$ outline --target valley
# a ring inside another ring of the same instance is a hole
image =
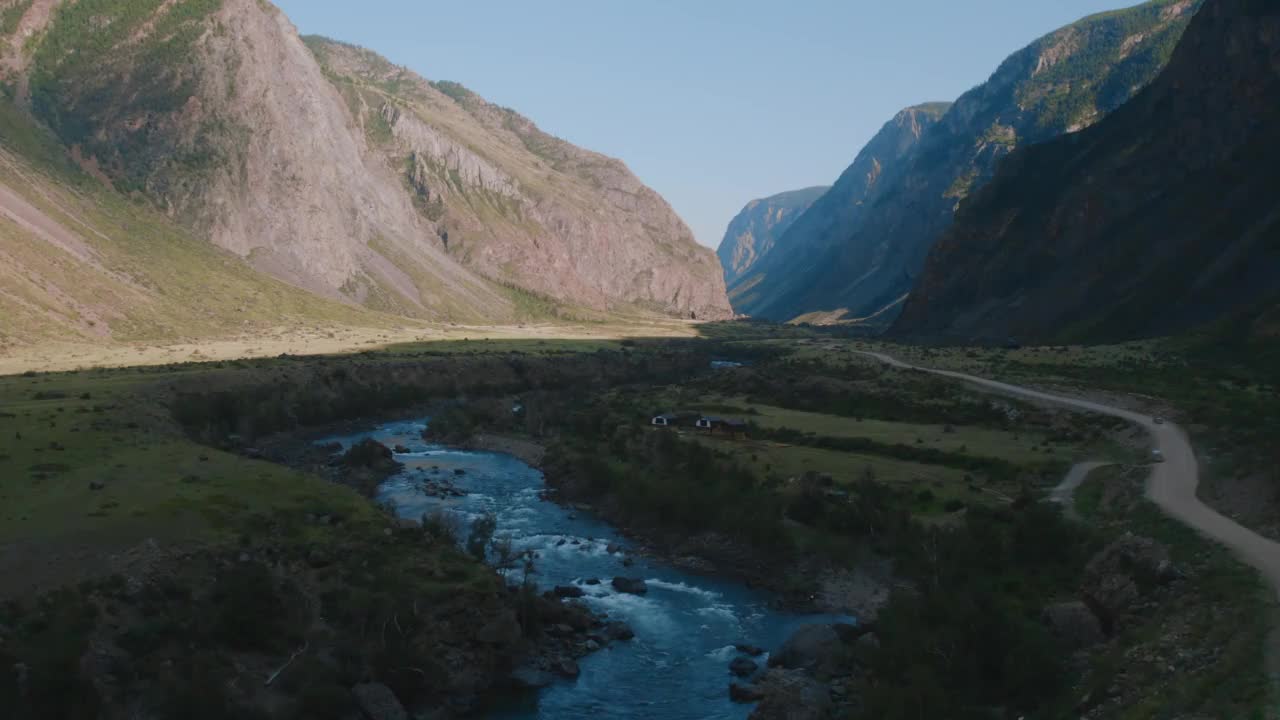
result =
[[[0,0],[0,708],[15,720],[1266,720],[1280,707],[1280,5],[1262,0],[1152,0],[1070,21],[1055,8],[1007,5],[1008,17],[830,6],[814,15],[692,6],[369,8],[293,5],[308,32],[386,38],[388,53],[305,33],[267,0]],[[420,70],[463,73],[492,98]],[[595,139],[624,161],[557,136]]]

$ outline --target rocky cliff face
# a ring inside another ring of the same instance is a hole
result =
[[[605,308],[620,302],[640,303],[660,310],[704,318],[721,318],[730,315],[717,263],[712,253],[696,244],[690,231],[661,197],[641,183],[620,161],[587,151],[547,134],[516,112],[493,105],[456,83],[432,83],[365,50],[321,38],[306,41],[387,168],[398,175],[421,217],[435,225],[441,246],[450,256],[490,279],[587,306]]]
[[[1000,160],[1016,147],[1039,142],[1087,127],[1126,101],[1158,74],[1199,3],[1192,0],[1155,0],[1136,7],[1086,18],[1040,39],[1008,58],[987,82],[962,96],[918,143],[898,173],[886,174],[856,220],[841,226],[828,250],[811,259],[796,277],[786,277],[784,286],[761,293],[756,313],[780,320],[815,311],[845,308],[851,316],[866,316],[902,299],[914,283],[930,247],[950,223],[958,203],[989,180]],[[793,234],[806,226],[803,218],[790,230]]]
[[[897,172],[905,158],[910,157],[922,137],[950,107],[948,103],[929,103],[905,109],[888,122],[863,149],[833,187],[791,222],[776,242],[777,252],[767,255],[730,281],[730,296],[736,312],[780,319],[789,319],[770,310],[773,303],[795,291],[819,270],[816,263],[833,247],[839,244],[860,221],[863,214],[868,211],[867,202],[877,194],[886,177]]]
[[[1280,5],[1262,0],[1210,0],[1195,18],[1164,73],[1149,88],[1093,128],[1013,154],[990,183],[963,206],[953,226],[931,253],[923,274],[894,332],[962,340],[1004,338],[1101,340],[1177,330],[1222,317],[1254,312],[1276,302],[1280,273],[1280,213],[1273,196],[1280,177]]]
[[[283,14],[261,0],[88,0],[72,3],[39,0],[11,5],[0,69],[14,99],[50,128],[84,168],[121,190],[151,200],[175,218],[268,273],[320,294],[406,315],[477,320],[511,318],[532,293],[600,309],[636,302],[666,312],[721,317],[729,312],[715,258],[695,245],[689,232],[664,202],[615,161],[542,136],[529,122],[469,96],[473,111],[401,69],[377,79],[375,69],[390,67],[369,53],[343,49],[343,62],[322,66]],[[444,123],[425,110],[445,101],[455,106]],[[554,162],[534,154],[538,141]]]
[[[777,194],[767,198],[752,200],[730,223],[717,252],[724,270],[726,282],[731,284],[745,274],[772,251],[778,238],[790,227],[793,222],[830,188],[821,186]]]

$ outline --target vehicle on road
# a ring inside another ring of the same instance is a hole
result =
[[[1151,458],[1153,462],[1164,462],[1165,458],[1162,451],[1159,449],[1155,449],[1151,451]]]
[[[1165,422],[1164,418],[1160,416],[1155,416],[1152,421],[1156,424],[1164,424]]]

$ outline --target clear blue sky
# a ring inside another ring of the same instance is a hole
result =
[[[1134,4],[1132,0],[667,0],[276,0],[303,33],[316,33],[368,47],[430,79],[458,81],[496,103],[516,109],[549,132],[575,143],[622,159],[644,181],[666,197],[705,245],[717,246],[729,221],[748,200],[786,190],[833,182],[867,140],[900,108],[925,101],[951,100],[986,79],[1002,59],[1041,35],[1090,13]]]

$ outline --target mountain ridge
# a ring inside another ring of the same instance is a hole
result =
[[[930,246],[949,224],[959,202],[991,177],[999,161],[1017,146],[1039,142],[1086,127],[1115,108],[1153,78],[1166,61],[1192,12],[1199,6],[1198,0],[1154,0],[1134,7],[1089,16],[1039,38],[1008,57],[985,82],[961,96],[917,144],[895,174],[886,177],[855,222],[844,224],[833,240],[816,244],[826,248],[802,266],[757,287],[753,314],[784,321],[810,312],[843,309],[849,317],[868,316],[907,295],[919,274]],[[789,232],[796,233],[811,223],[802,217]]]
[[[726,284],[731,284],[746,273],[757,263],[762,261],[773,249],[777,240],[797,218],[821,196],[830,190],[830,186],[815,186],[780,193],[750,201],[729,224],[716,252],[725,271]]]
[[[638,181],[620,161],[547,141],[554,152],[583,166],[596,164],[594,181],[547,167],[547,181],[573,187],[573,203],[521,196],[508,163],[529,149],[515,133],[500,138],[482,125],[480,112],[447,129],[467,131],[463,137],[411,124],[410,101],[357,117],[342,79],[325,70],[282,11],[259,0],[82,0],[76,3],[35,0],[7,5],[0,47],[0,75],[9,101],[49,128],[83,171],[128,196],[147,201],[164,214],[258,270],[326,298],[423,320],[508,321],[524,316],[529,303],[604,311],[642,309],[680,316],[727,317],[730,313],[719,268],[662,198]],[[442,175],[484,195],[477,198],[443,194],[425,199],[419,191]],[[445,155],[417,152],[393,158],[385,151],[387,142],[424,145],[419,151],[446,149]],[[483,162],[476,136],[493,146],[520,143],[493,162]],[[517,248],[542,247],[541,273],[530,272]],[[530,121],[512,122],[530,139],[541,133]],[[430,158],[410,173],[406,163],[417,158]],[[532,211],[510,223],[511,210]]]
[[[1258,319],[1259,329],[1280,302],[1274,278],[1280,275],[1280,214],[1270,193],[1280,176],[1280,6],[1251,0],[1211,0],[1196,16],[1165,71],[1139,95],[1089,130],[1018,151],[1007,160],[994,180],[962,206],[954,225],[932,250],[921,279],[893,330],[897,335],[961,341],[1018,338],[1053,341],[1102,341],[1183,331],[1223,319]]]

